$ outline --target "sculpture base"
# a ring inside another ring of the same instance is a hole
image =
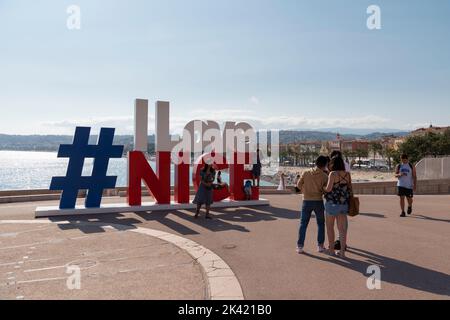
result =
[[[158,204],[154,202],[146,202],[139,206],[130,206],[124,203],[112,204],[105,204],[98,208],[86,208],[83,206],[78,206],[74,209],[61,209],[57,206],[41,207],[37,207],[35,211],[35,218],[69,216],[104,214],[119,213],[136,212],[159,211],[182,210],[196,209],[196,205],[191,203],[185,204],[181,204],[173,202],[170,204]],[[245,201],[236,201],[227,199],[222,201],[213,203],[210,208],[227,208],[238,207],[261,206],[265,206],[270,205],[270,201],[265,199]]]

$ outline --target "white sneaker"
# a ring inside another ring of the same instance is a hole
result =
[[[298,254],[303,254],[304,252],[303,248],[299,247],[298,248],[297,246],[296,251]]]
[[[318,250],[319,253],[323,253],[325,250],[326,249],[322,246],[318,246],[317,252]]]

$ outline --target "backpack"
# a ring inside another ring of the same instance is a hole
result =
[[[411,168],[411,172],[415,171],[414,170],[413,166],[409,161],[408,163],[409,167]],[[396,168],[396,171],[399,171],[402,164],[398,164]]]

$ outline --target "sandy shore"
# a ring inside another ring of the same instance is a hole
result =
[[[352,175],[352,179],[354,182],[385,181],[396,181],[396,179],[393,172],[387,171],[389,172],[382,171],[359,169],[353,169],[351,173]],[[278,171],[275,175],[269,174],[265,174],[265,171],[263,167],[263,180],[276,184],[280,183],[279,182],[280,176],[282,172],[286,174],[286,185],[293,185],[297,175],[301,175],[303,171],[307,170],[310,168],[300,167],[279,167]]]

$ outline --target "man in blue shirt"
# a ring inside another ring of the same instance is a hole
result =
[[[408,202],[408,208],[407,213],[412,214],[413,194],[417,187],[417,179],[416,170],[414,166],[410,162],[409,164],[408,155],[402,153],[401,158],[401,162],[396,168],[395,175],[398,180],[397,186],[398,190],[398,195],[400,198],[400,204],[402,212],[400,216],[405,218],[405,197]]]

